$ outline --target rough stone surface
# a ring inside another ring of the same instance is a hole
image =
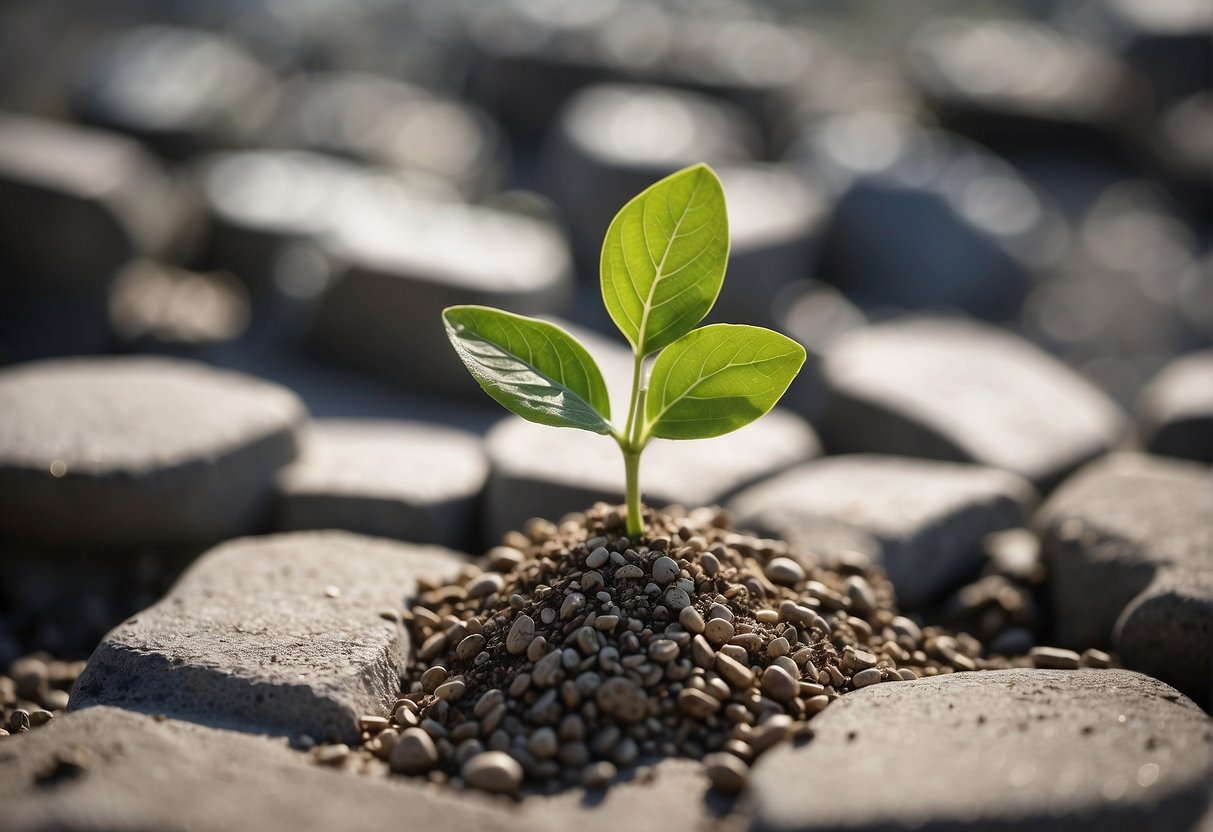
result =
[[[1112,645],[1126,665],[1155,675],[1208,705],[1213,674],[1213,481],[1207,468],[1196,464],[1140,454],[1117,454],[1091,464],[1065,483],[1043,506],[1034,520],[1041,534],[1057,620],[1057,640],[1075,648]]]
[[[193,564],[163,601],[115,628],[98,646],[72,692],[72,709],[110,704],[217,726],[270,733],[356,741],[356,721],[362,714],[387,712],[399,690],[399,676],[408,663],[409,641],[400,623],[380,617],[379,612],[398,608],[415,589],[414,576],[449,577],[461,562],[459,556],[449,550],[376,540],[341,532],[303,532],[231,541],[212,550]]]
[[[304,433],[300,459],[280,472],[274,524],[277,530],[342,529],[357,533],[465,548],[476,540],[475,511],[488,474],[488,464],[479,437],[455,429],[416,422],[381,420],[322,420],[313,423]]]
[[[583,510],[598,500],[621,502],[624,498],[624,467],[618,448],[611,438],[574,430],[548,428],[512,416],[491,429],[486,441],[492,467],[485,503],[485,530],[491,541],[535,516],[555,520],[565,513]],[[761,419],[731,434],[699,442],[652,441],[641,462],[642,498],[647,505],[660,506],[676,503],[689,507],[718,504],[743,487],[817,455],[820,449],[812,428],[799,417],[777,408]]]
[[[303,829],[472,829],[501,832],[516,828],[514,814],[489,802],[408,779],[363,777],[312,764],[305,754],[287,748],[285,742],[231,732],[173,720],[159,721],[145,715],[106,706],[65,715],[27,736],[0,739],[0,802],[4,807],[2,826],[8,832],[56,829],[74,832],[107,832],[115,829],[170,832],[205,832],[238,829],[293,832]],[[70,762],[83,758],[89,766],[73,775]]]
[[[1138,414],[1144,443],[1151,452],[1213,464],[1213,349],[1185,355],[1164,369],[1143,391],[1138,403]]]
[[[958,320],[922,318],[873,326],[843,337],[830,348],[824,362],[824,377],[832,395],[822,427],[825,443],[831,450],[890,453],[985,464],[1021,474],[1046,491],[1076,466],[1114,447],[1123,429],[1122,414],[1109,398],[1088,382],[1023,339],[992,327]]]
[[[297,454],[296,431],[308,414],[295,395],[274,384],[180,360],[144,358],[98,358],[35,362],[0,371],[0,531],[38,544],[130,547],[144,545],[206,544],[259,529],[267,518],[275,473]]]
[[[759,830],[949,830],[974,828],[1008,830],[1184,830],[1192,828],[1206,808],[1213,769],[1213,724],[1199,708],[1162,682],[1132,672],[1115,670],[1011,670],[948,675],[905,683],[874,685],[841,698],[813,721],[814,738],[802,747],[782,746],[761,757],[752,773],[751,804]]]
[[[843,455],[805,464],[739,493],[728,505],[739,528],[749,528],[821,550],[850,548],[877,555],[896,587],[899,602],[912,607],[931,601],[979,568],[982,561],[982,540],[987,533],[1021,525],[1036,498],[1032,487],[1020,477],[1004,471],[978,466],[874,455]]]

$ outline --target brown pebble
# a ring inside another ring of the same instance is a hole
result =
[[[748,782],[749,768],[742,760],[730,753],[719,752],[706,755],[703,760],[705,771],[713,788],[722,793],[730,795],[736,794],[743,790]]]
[[[852,678],[852,685],[857,689],[881,682],[882,677],[880,670],[873,668],[868,668],[855,673]]]
[[[692,717],[704,719],[720,710],[721,701],[699,690],[689,688],[685,688],[679,693],[678,703],[681,710]]]
[[[409,728],[401,733],[389,757],[389,764],[392,770],[406,774],[420,774],[428,771],[438,762],[438,752],[433,740],[427,732],[420,728]]]
[[[516,617],[509,630],[506,637],[506,647],[508,652],[513,655],[520,655],[525,653],[535,634],[535,622],[529,615],[521,614]]]
[[[715,670],[735,689],[745,689],[751,686],[754,680],[754,675],[752,670],[740,662],[723,653],[717,653],[715,661]]]
[[[389,727],[390,723],[388,719],[384,717],[371,715],[364,715],[358,718],[358,726],[360,730],[365,731],[372,734],[376,734]]]
[[[798,681],[791,676],[784,668],[776,665],[770,665],[762,673],[762,693],[767,696],[779,702],[786,702],[798,695],[799,691]]]
[[[348,745],[344,744],[336,744],[317,747],[313,752],[313,758],[319,765],[336,766],[343,764],[350,754],[350,749]]]
[[[765,576],[774,583],[785,586],[794,586],[805,579],[804,569],[794,560],[784,557],[778,557],[771,560],[765,568]]]
[[[648,700],[644,690],[630,680],[622,677],[614,677],[603,683],[595,693],[595,703],[606,714],[624,723],[638,723],[647,716]]]
[[[1076,669],[1080,666],[1081,658],[1077,652],[1067,649],[1051,647],[1038,647],[1032,648],[1029,652],[1029,656],[1036,668],[1047,669]]]
[[[464,781],[471,787],[491,793],[512,796],[517,795],[523,779],[523,770],[514,758],[501,751],[484,751],[468,759],[463,765],[461,771]]]
[[[727,643],[731,640],[734,634],[734,628],[732,623],[722,618],[711,618],[705,625],[704,635],[709,643],[718,647]]]

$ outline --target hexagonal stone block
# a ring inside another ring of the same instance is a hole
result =
[[[275,145],[322,151],[372,165],[424,173],[450,183],[471,198],[491,191],[503,180],[508,144],[496,124],[476,106],[400,81],[358,72],[310,73],[287,83],[270,141]]]
[[[918,310],[942,308],[957,309],[981,318],[1000,320],[1015,315],[1032,285],[1034,273],[1057,262],[1064,250],[1065,230],[1056,213],[1012,167],[980,146],[943,132],[925,130],[900,117],[863,113],[815,120],[789,151],[789,158],[823,179],[837,200],[824,236],[816,275],[834,283],[865,308]]]
[[[984,464],[1021,474],[1045,491],[1080,464],[1114,447],[1124,430],[1123,416],[1114,403],[1093,385],[1022,338],[988,325],[945,318],[920,318],[875,325],[844,336],[830,347],[822,367],[830,398],[821,428],[828,448],[838,451],[877,452]]]
[[[1138,416],[1144,443],[1150,452],[1213,464],[1213,350],[1204,350],[1181,357],[1167,367],[1143,390],[1138,402]]]
[[[131,257],[141,254],[183,253],[197,222],[196,211],[182,200],[170,178],[136,142],[118,135],[24,116],[0,113],[0,213],[5,217],[0,234],[0,361],[7,363],[45,356],[99,352],[108,345],[106,290],[115,272]]]
[[[493,543],[506,531],[519,528],[531,516],[557,521],[564,513],[583,510],[599,500],[623,502],[625,477],[622,455],[612,438],[571,429],[553,429],[509,416],[490,431],[485,442],[492,465],[485,501],[485,533]],[[777,408],[756,422],[725,436],[694,442],[653,440],[642,457],[640,480],[643,502],[654,507],[677,503],[688,508],[721,503],[739,489],[819,454],[819,444],[811,427],[793,413]]]
[[[407,806],[408,827],[477,829],[486,832],[504,832],[516,828],[514,815],[480,797],[433,788],[415,779],[358,776],[313,764],[308,755],[287,748],[285,742],[217,729],[171,719],[163,720],[117,708],[97,707],[60,716],[43,729],[0,741],[0,763],[6,774],[0,781],[0,801],[5,806],[4,828],[13,832],[54,828],[68,832],[100,832],[117,829],[204,832],[254,828],[266,832],[296,832],[301,829],[328,828],[367,830],[401,827],[401,806]]]
[[[911,608],[932,601],[981,568],[983,539],[988,533],[1022,525],[1036,498],[1031,485],[1015,474],[985,467],[876,455],[844,455],[807,463],[741,492],[726,505],[741,527],[784,538],[822,553],[837,548],[855,549],[875,556],[895,584],[899,602]]]
[[[305,430],[300,458],[281,472],[278,481],[274,525],[280,531],[333,528],[390,538],[468,548],[477,541],[476,508],[488,477],[488,463],[479,436],[434,424],[391,420],[318,420]]]
[[[295,395],[279,386],[236,373],[220,371],[193,362],[159,358],[100,358],[38,361],[0,371],[0,494],[0,531],[36,544],[111,547],[205,544],[258,529],[267,518],[275,473],[297,455],[296,432],[308,415]]]
[[[700,94],[666,87],[634,84],[600,84],[581,91],[565,105],[548,135],[542,172],[547,188],[568,218],[575,246],[580,254],[595,261],[610,220],[625,203],[649,185],[680,168],[699,162],[718,163],[753,159],[759,147],[756,127],[741,110],[723,101]]]
[[[215,32],[161,25],[145,25],[126,32],[96,51],[75,90],[73,108],[83,121],[132,134],[169,158],[182,159],[201,151],[250,143],[260,132],[273,109],[277,87],[274,77],[232,40]]]
[[[802,747],[780,746],[760,758],[752,772],[751,799],[755,828],[769,832],[797,830],[937,830],[971,828],[1010,830],[1186,830],[1194,827],[1207,807],[1213,767],[1213,723],[1196,705],[1160,681],[1132,672],[1117,670],[1048,671],[1023,669],[960,674],[872,686],[840,698],[813,720],[814,738]]]
[[[1078,648],[1111,644],[1127,666],[1153,674],[1207,705],[1213,681],[1213,482],[1206,467],[1192,463],[1138,454],[1117,454],[1092,463],[1066,482],[1041,508],[1034,521],[1040,531],[1057,617],[1056,636],[1060,642]]]
[[[359,371],[433,392],[480,396],[479,390],[448,342],[441,316],[443,308],[457,304],[483,304],[526,315],[560,314],[573,298],[572,258],[562,232],[550,222],[523,214],[450,200],[430,198],[402,190],[380,190],[350,203],[335,217],[328,248],[344,266],[335,283],[322,297],[309,338],[311,346],[320,354]]]
[[[197,560],[162,601],[112,630],[97,648],[71,694],[72,709],[111,705],[221,727],[271,734],[308,735],[319,740],[356,741],[359,715],[386,712],[400,691],[399,677],[407,665],[410,639],[398,619],[385,618],[379,613],[398,610],[415,590],[415,576],[451,577],[463,560],[451,550],[384,541],[341,532],[300,532],[225,542]]]

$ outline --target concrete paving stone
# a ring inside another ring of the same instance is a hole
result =
[[[106,290],[114,274],[132,255],[185,254],[197,229],[198,211],[184,198],[168,175],[136,142],[115,134],[8,113],[0,113],[0,216],[0,267],[5,277],[0,283],[0,361],[13,362],[52,355],[98,352],[107,346]]]
[[[828,208],[825,195],[791,166],[762,163],[721,165],[718,169],[728,207],[730,242],[727,276],[709,320],[729,323],[743,323],[770,327],[776,325],[778,311],[772,302],[784,287],[811,274]]]
[[[1183,355],[1169,365],[1143,390],[1138,402],[1138,417],[1144,445],[1150,452],[1213,464],[1213,349]]]
[[[488,463],[479,437],[451,427],[399,420],[318,420],[305,429],[300,458],[279,474],[273,526],[278,531],[333,528],[369,535],[469,549],[479,538],[476,525],[478,503],[488,477]]]
[[[166,25],[145,25],[129,30],[95,50],[73,93],[72,110],[85,122],[133,135],[167,158],[180,160],[207,150],[247,145],[257,140],[273,110],[278,90],[274,76],[232,40],[221,34]]]
[[[355,72],[327,72],[295,78],[286,84],[269,143],[273,145],[321,151],[373,165],[428,174],[452,184],[470,198],[490,193],[504,180],[509,142],[493,121],[475,105],[439,94],[411,83]]]
[[[1147,92],[1118,57],[1091,40],[1066,34],[1043,22],[1024,20],[933,20],[913,35],[905,67],[940,124],[1001,153],[1017,154],[1045,150],[1055,154],[1069,150],[1112,158],[1122,134],[1148,118]],[[980,55],[983,86],[973,85],[974,57]]]
[[[71,707],[77,710],[105,704],[238,730],[350,742],[358,740],[357,718],[366,713],[386,713],[398,693],[410,650],[408,635],[400,623],[380,616],[382,611],[397,610],[415,590],[417,576],[450,578],[462,562],[461,556],[447,549],[399,543],[340,532],[303,532],[232,540],[199,557],[162,601],[113,629],[98,646],[72,692]]]
[[[1065,249],[1066,233],[1059,216],[1010,165],[973,143],[951,134],[922,129],[903,117],[860,112],[816,120],[788,151],[787,159],[822,179],[835,203],[830,222],[823,233],[821,258],[814,275],[837,285],[864,308],[909,310],[956,309],[981,318],[999,321],[1015,315],[1031,287],[1036,273],[1055,264]]]
[[[1127,666],[1158,676],[1203,704],[1209,705],[1213,675],[1213,481],[1207,468],[1196,463],[1125,452],[1093,462],[1070,479],[1043,505],[1034,520],[1042,539],[1057,622],[1056,639],[1069,647],[1112,646]]]
[[[552,128],[543,152],[541,175],[546,190],[566,215],[577,256],[594,266],[592,273],[596,276],[598,256],[609,222],[624,204],[649,185],[681,168],[699,162],[714,164],[752,160],[760,150],[756,127],[743,111],[721,100],[668,87],[634,84],[601,84],[582,90],[566,104]]]
[[[406,778],[364,776],[314,765],[307,754],[289,749],[284,741],[242,734],[170,719],[162,720],[118,708],[96,707],[58,717],[50,724],[27,735],[0,740],[0,803],[5,807],[0,825],[8,832],[56,829],[65,832],[107,832],[118,829],[139,832],[214,832],[242,829],[275,832],[322,829],[375,830],[471,829],[500,832],[516,829],[516,814],[502,804]],[[538,815],[532,819],[538,829],[553,829]]]
[[[335,218],[328,248],[342,265],[338,278],[321,299],[308,342],[317,353],[357,370],[427,391],[466,396],[483,395],[449,344],[440,314],[445,307],[457,304],[482,304],[525,315],[559,314],[571,303],[573,291],[572,261],[564,236],[554,224],[531,216],[449,200],[423,198],[400,190],[381,190],[350,202]]]
[[[0,522],[3,533],[40,545],[119,547],[206,544],[259,529],[268,517],[274,475],[297,454],[296,432],[308,415],[296,396],[284,388],[239,374],[219,371],[192,362],[162,358],[105,358],[36,361],[0,371]]]
[[[786,539],[822,554],[842,546],[875,555],[896,587],[899,603],[912,608],[933,601],[981,569],[984,537],[991,532],[1022,526],[1037,497],[1031,485],[1016,474],[980,466],[877,455],[841,455],[803,464],[739,493],[726,505],[739,527]]]
[[[1045,492],[1078,466],[1117,445],[1126,426],[1121,411],[1106,395],[1073,371],[1018,336],[984,324],[949,318],[913,318],[867,327],[838,339],[829,349],[823,363],[823,374],[830,396],[821,428],[828,449],[841,452],[875,452],[979,463],[1021,474]]]
[[[873,685],[839,699],[813,720],[814,738],[802,747],[780,746],[758,760],[753,772],[750,804],[755,830],[949,830],[974,828],[1005,830],[1177,830],[1192,829],[1206,810],[1213,771],[1213,722],[1186,697],[1156,679],[1124,670],[1059,671],[1022,669],[941,676],[903,683]]]
[[[572,429],[553,429],[510,416],[492,429],[485,440],[492,468],[485,499],[485,531],[489,544],[534,516],[555,521],[565,513],[584,510],[598,500],[624,501],[624,464],[618,448],[611,438]],[[642,457],[640,478],[643,503],[656,507],[676,503],[688,508],[722,503],[741,488],[819,455],[819,444],[811,426],[793,414],[778,407],[759,420],[726,436],[695,442],[653,440]]]

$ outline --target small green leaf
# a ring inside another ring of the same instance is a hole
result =
[[[709,312],[720,291],[730,246],[724,194],[716,174],[703,163],[683,170],[656,183],[628,202],[613,220],[606,233],[601,258],[601,288],[607,311],[638,355],[646,355],[674,342],[693,328]]]
[[[787,389],[806,359],[805,349],[793,340],[773,331],[753,326],[718,324],[699,328],[672,344],[657,357],[652,370],[645,406],[646,434],[666,439],[692,439],[713,437],[731,432],[755,420],[770,410]]]
[[[460,358],[484,391],[504,407],[529,421],[552,426],[577,428],[601,434],[611,434],[609,397],[601,371],[587,351],[568,333],[554,324],[481,306],[455,306],[444,309],[443,316],[448,337]]]

